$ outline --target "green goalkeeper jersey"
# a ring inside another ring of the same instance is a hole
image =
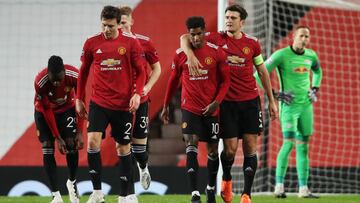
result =
[[[292,92],[294,96],[294,99],[292,103],[310,103],[308,93],[310,89],[310,84],[313,87],[320,87],[322,76],[322,72],[318,58],[315,52],[311,49],[307,49],[301,54],[296,53],[290,45],[288,47],[278,50],[275,52],[266,60],[265,65],[269,73],[271,73],[273,69],[277,67],[277,71],[280,84],[280,91],[287,92]],[[310,70],[313,73],[312,78],[312,82],[310,82]]]

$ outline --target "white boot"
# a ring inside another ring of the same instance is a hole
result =
[[[137,164],[139,170],[140,182],[143,188],[146,190],[149,188],[151,182],[151,178],[148,168],[147,164],[146,167],[143,169],[140,168],[139,164]]]
[[[55,191],[57,192],[52,192],[53,198],[51,202],[49,203],[63,203],[63,200],[61,196],[59,191]]]
[[[68,179],[66,183],[66,184],[68,191],[70,202],[71,203],[80,203],[79,196],[77,190],[76,184],[76,180],[72,181],[71,181]]]
[[[94,190],[92,194],[90,196],[87,202],[88,203],[103,203],[105,202],[104,197],[104,195],[101,190]]]
[[[307,186],[302,186],[298,188],[300,189],[299,190],[298,197],[301,198],[319,198],[319,196],[316,196],[311,193]]]
[[[276,198],[286,198],[286,195],[284,189],[284,184],[282,183],[277,183],[275,186],[274,194]]]

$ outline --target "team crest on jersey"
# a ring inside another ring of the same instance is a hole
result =
[[[230,63],[235,64],[244,63],[245,61],[245,59],[244,58],[240,58],[239,56],[234,55],[232,56],[228,56],[227,59]]]
[[[72,89],[73,88],[69,86],[65,86],[64,91],[67,93],[71,91]]]
[[[302,66],[296,68],[295,67],[294,72],[297,73],[303,74],[308,72],[308,69],[306,67]]]
[[[245,46],[242,50],[242,52],[246,55],[248,55],[250,52],[250,48],[246,47]]]
[[[105,59],[107,60],[103,60],[100,65],[107,66],[111,66],[120,65],[121,61],[122,60],[109,59]]]
[[[118,48],[118,52],[120,55],[124,55],[126,52],[126,48],[124,47],[120,47]]]
[[[210,57],[206,57],[205,60],[205,64],[210,65],[212,64],[214,60],[212,60],[214,59]]]
[[[183,130],[184,129],[187,128],[187,122],[183,122],[182,125]]]

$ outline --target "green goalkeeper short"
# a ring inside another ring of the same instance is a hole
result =
[[[305,104],[296,104],[286,105],[283,103],[281,103],[280,108],[280,121],[283,134],[284,138],[294,138],[296,134],[296,139],[303,141],[307,141],[309,137],[313,132],[313,106],[311,103]]]

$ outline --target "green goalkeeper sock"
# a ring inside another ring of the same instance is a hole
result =
[[[284,179],[288,165],[288,157],[292,149],[294,144],[293,141],[292,141],[285,139],[281,148],[279,152],[277,157],[276,174],[276,183],[283,183],[284,181]]]
[[[308,147],[308,143],[303,143],[299,144],[296,144],[296,166],[298,175],[299,185],[300,186],[307,186],[307,183],[309,175],[309,166]]]

